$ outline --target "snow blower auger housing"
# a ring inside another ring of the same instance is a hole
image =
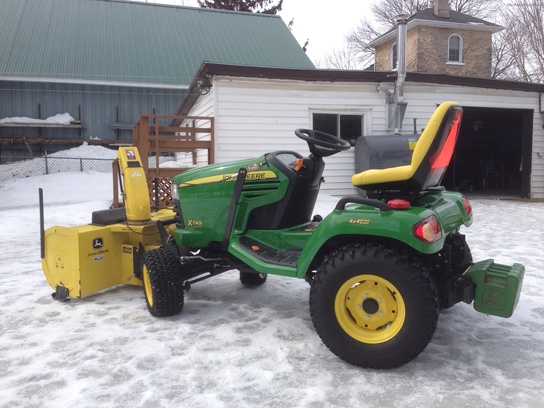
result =
[[[294,151],[275,151],[255,158],[192,169],[172,178],[174,209],[148,213],[147,192],[134,181],[134,189],[129,191],[127,179],[144,179],[137,165],[126,159],[128,150],[119,151],[126,187],[126,220],[70,228],[54,227],[45,232],[44,272],[58,297],[81,296],[121,283],[142,283],[148,309],[154,316],[168,316],[181,312],[185,293],[193,284],[229,270],[238,269],[242,285],[262,285],[269,274],[305,279],[311,286],[309,300],[311,317],[315,328],[325,345],[341,359],[358,366],[376,368],[393,368],[408,363],[423,351],[433,336],[440,311],[460,302],[473,303],[477,311],[503,317],[511,316],[519,299],[524,272],[522,264],[500,265],[491,260],[474,263],[468,246],[459,230],[472,224],[472,209],[468,200],[459,193],[447,191],[439,185],[452,156],[461,122],[462,108],[453,102],[445,102],[436,109],[415,147],[410,164],[381,170],[368,170],[352,176],[352,185],[366,191],[366,198],[359,195],[340,198],[333,211],[324,218],[313,213],[325,165],[323,158],[351,148],[347,141],[319,131],[298,128],[294,133],[308,143],[311,154],[307,158]]]
[[[157,228],[157,222],[173,228],[174,216],[172,209],[165,209],[154,212],[150,211],[149,195],[146,177],[137,148],[131,147],[120,147],[118,153],[118,161],[124,184],[123,195],[125,207],[96,211],[92,213],[92,223],[73,227],[55,226],[43,231],[43,205],[42,194],[40,190],[40,199],[42,231],[42,268],[49,284],[55,291],[53,297],[60,300],[83,297],[120,284],[142,285],[140,263],[142,254],[147,250],[160,247],[161,241]]]

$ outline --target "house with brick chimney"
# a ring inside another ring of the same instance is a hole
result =
[[[172,114],[204,118],[191,120],[190,126],[207,130],[213,117],[211,133],[200,132],[199,141],[214,140],[212,153],[215,163],[254,157],[275,150],[293,150],[307,155],[307,144],[295,136],[294,129],[302,128],[324,131],[349,141],[355,148],[327,158],[322,189],[324,193],[338,196],[358,193],[351,184],[352,173],[361,171],[356,147],[361,138],[399,138],[406,145],[418,136],[439,103],[456,100],[463,108],[463,118],[454,156],[443,181],[445,188],[496,196],[544,199],[544,84],[490,79],[492,34],[503,29],[498,25],[449,10],[446,0],[436,0],[435,6],[402,20],[408,41],[397,41],[397,27],[376,40],[376,70],[321,70],[314,67],[279,17],[185,7],[136,3],[123,0],[26,0],[0,3],[0,21],[0,39],[0,57],[2,48],[17,50],[18,58],[0,59],[0,75],[0,116],[49,116],[51,112],[77,112],[78,125],[62,129],[67,142],[70,132],[83,137],[99,135],[107,140],[116,139],[116,143],[126,140],[139,113]],[[59,13],[44,12],[71,5],[66,13],[87,21],[108,21],[111,31],[89,30],[91,26],[52,24]],[[12,149],[13,136],[30,137],[41,129],[21,127],[16,135],[10,134],[16,127],[4,127],[0,135],[1,150]],[[402,126],[390,124],[391,100],[405,103]],[[397,68],[395,41],[407,50],[406,67],[408,72],[404,79]],[[154,36],[137,36],[138,31],[130,30],[136,21],[138,28],[160,27]],[[48,36],[32,37],[32,22],[40,22]],[[197,163],[208,163],[208,149],[197,151]],[[214,26],[204,42],[200,32]],[[47,128],[40,137],[46,139],[52,131],[61,129]],[[392,98],[401,85],[403,100]],[[33,60],[31,51],[44,57]],[[141,44],[137,47],[127,47],[122,44]],[[51,16],[42,22],[38,16]],[[162,21],[160,26],[148,22]],[[175,37],[184,41],[170,41]]]
[[[202,64],[178,110],[178,115],[214,117],[215,147],[214,156],[217,163],[246,158],[277,150],[307,151],[307,144],[294,135],[295,128],[307,128],[327,132],[349,141],[355,148],[327,158],[322,192],[338,196],[358,193],[350,182],[352,175],[370,165],[370,160],[357,149],[367,138],[377,144],[396,140],[409,147],[408,142],[417,138],[438,104],[447,101],[457,101],[463,108],[463,118],[454,155],[442,184],[448,189],[499,197],[516,197],[544,199],[544,84],[490,79],[492,35],[503,29],[498,25],[450,10],[447,0],[436,0],[433,7],[411,16],[398,16],[396,28],[375,40],[376,54],[376,70],[348,70],[294,69],[209,63]],[[406,50],[408,56],[397,63],[396,41],[400,44],[399,51]],[[404,118],[391,125],[390,116],[402,111]],[[404,34],[407,41],[397,40],[397,31]]]
[[[449,8],[448,0],[435,0],[434,7],[425,9],[411,16],[407,23],[406,56],[406,71],[415,72],[489,78],[491,74],[492,46],[492,35],[502,30],[501,26],[472,16],[454,11]],[[396,27],[373,41],[368,45],[375,48],[375,71],[395,71],[397,64],[397,29]]]

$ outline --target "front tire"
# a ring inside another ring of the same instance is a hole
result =
[[[165,317],[175,315],[182,311],[184,303],[184,293],[182,272],[180,263],[173,253],[164,248],[160,248],[144,252],[142,266],[142,278],[145,298],[148,310],[153,316],[160,317]]]
[[[402,255],[394,251],[370,245],[353,244],[343,247],[326,258],[318,270],[312,284],[310,294],[310,310],[314,327],[324,343],[333,353],[346,362],[362,367],[379,369],[399,367],[416,358],[425,348],[431,340],[436,328],[439,312],[439,301],[436,287],[425,267],[414,258]]]

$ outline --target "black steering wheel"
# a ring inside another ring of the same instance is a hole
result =
[[[311,153],[315,156],[320,157],[327,157],[342,151],[348,150],[351,146],[349,142],[345,140],[327,133],[320,131],[308,129],[296,129],[295,132],[296,136],[307,142]]]

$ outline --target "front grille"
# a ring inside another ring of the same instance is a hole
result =
[[[179,200],[173,200],[174,208],[174,213],[175,211],[174,219],[178,228],[185,228],[185,226],[181,208]]]
[[[268,195],[275,194],[281,185],[280,181],[275,180],[273,181],[264,182],[262,181],[249,181],[244,184],[242,192],[242,196],[249,199],[256,198]]]

